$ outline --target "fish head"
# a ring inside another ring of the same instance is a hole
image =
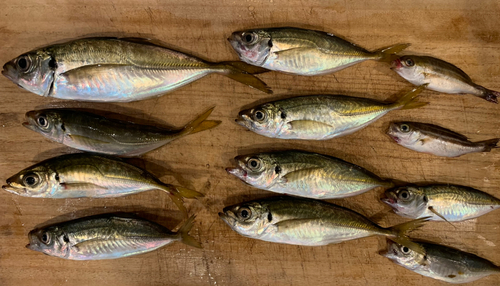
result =
[[[50,194],[50,190],[51,190],[53,186],[52,180],[58,179],[58,175],[54,172],[50,172],[47,168],[42,165],[36,165],[26,169],[7,179],[6,181],[7,185],[1,186],[4,190],[21,196],[28,197],[46,197]]]
[[[389,189],[385,191],[384,196],[381,200],[388,205],[393,208],[394,212],[402,216],[412,218],[417,218],[424,213],[427,208],[428,199],[424,192],[418,187],[414,186],[406,186],[402,187],[398,187]]]
[[[240,59],[245,62],[249,64],[259,66],[263,66],[265,62],[270,55],[272,46],[273,46],[271,36],[268,32],[261,30],[250,30],[246,31],[238,31],[233,33],[228,39],[233,48],[237,53]]]
[[[391,61],[391,69],[407,80],[417,85],[420,85],[426,83],[425,80],[424,65],[420,62],[419,57],[415,56],[401,56]]]
[[[284,123],[284,118],[279,115],[283,113],[272,103],[267,103],[253,108],[244,110],[239,113],[236,123],[256,133],[264,136],[273,138],[278,136],[281,129]]]
[[[219,213],[219,217],[235,231],[240,234],[247,237],[256,238],[260,237],[263,234],[270,224],[269,218],[269,210],[258,202],[249,202],[241,204],[226,207]]]
[[[419,130],[413,126],[411,122],[391,122],[387,133],[395,142],[401,145],[406,146],[411,146],[420,142],[421,134]]]
[[[47,255],[52,256],[61,257],[65,258],[69,249],[69,240],[68,235],[64,234],[58,227],[53,226],[44,228],[31,230],[28,235],[29,243],[26,247],[31,250],[41,252]]]
[[[64,124],[60,115],[56,110],[34,110],[26,113],[25,118],[26,120],[23,124],[23,126],[29,129],[39,133],[44,136],[51,139],[61,143],[63,142],[64,134],[65,129]]]
[[[415,270],[425,264],[425,255],[418,252],[406,246],[400,244],[389,239],[387,239],[387,248],[385,251],[379,252],[379,254],[391,260],[397,264],[411,270]]]
[[[56,68],[56,62],[50,55],[42,50],[34,51],[22,55],[6,63],[3,67],[2,74],[17,85],[33,93],[44,96],[48,96],[54,80],[54,72]]]
[[[272,160],[268,154],[254,154],[250,155],[246,155],[238,156],[234,158],[238,165],[238,167],[225,169],[227,172],[237,177],[244,182],[255,187],[262,189],[266,189],[274,185],[279,178],[281,171],[281,167],[277,163]]]

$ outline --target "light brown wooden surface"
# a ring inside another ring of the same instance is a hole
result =
[[[447,95],[425,90],[420,99],[431,104],[418,110],[394,111],[363,130],[349,136],[327,141],[282,141],[259,136],[235,124],[234,119],[240,109],[256,102],[303,94],[340,93],[383,100],[400,95],[413,87],[381,63],[366,62],[331,75],[312,77],[302,77],[271,72],[260,76],[276,93],[270,96],[218,75],[210,76],[160,98],[125,104],[102,104],[63,102],[63,106],[90,108],[121,113],[126,115],[176,126],[181,126],[211,106],[217,106],[211,118],[224,121],[217,129],[186,137],[143,156],[144,162],[136,159],[132,161],[159,176],[163,181],[180,184],[205,193],[206,197],[197,201],[187,201],[189,212],[197,215],[196,224],[191,233],[204,245],[202,251],[177,243],[147,254],[117,260],[80,262],[54,258],[26,249],[28,231],[48,221],[60,221],[92,214],[116,211],[133,211],[173,229],[183,219],[168,197],[159,190],[115,199],[84,199],[60,200],[24,198],[0,190],[0,285],[430,285],[445,284],[421,276],[396,265],[377,253],[385,247],[385,240],[375,237],[321,247],[304,247],[275,244],[244,238],[233,231],[216,216],[224,206],[273,194],[245,185],[225,172],[234,156],[248,152],[296,148],[332,155],[362,166],[383,177],[412,182],[422,181],[451,183],[472,186],[500,197],[499,150],[449,159],[418,153],[396,145],[384,134],[389,121],[399,119],[418,120],[442,125],[464,134],[476,141],[500,136],[500,106],[471,96]],[[56,42],[86,36],[127,36],[156,38],[179,49],[212,61],[237,60],[236,56],[226,39],[234,31],[248,28],[292,25],[335,33],[368,49],[375,49],[397,43],[412,43],[407,53],[429,54],[451,62],[462,68],[478,83],[492,89],[500,90],[500,5],[498,1],[283,1],[279,0],[257,1],[151,1],[80,1],[2,0],[0,15],[0,63],[4,63],[26,51]],[[2,76],[0,82],[0,178],[1,182],[18,171],[41,160],[75,151],[44,138],[21,126],[26,111],[56,104],[61,107],[61,101],[35,95],[21,89]],[[496,211],[477,219],[455,224],[456,228],[445,223],[430,222],[412,236],[446,244],[474,253],[500,264],[500,212]],[[337,202],[373,218],[384,227],[404,221],[378,200],[382,190],[378,189]],[[500,274],[477,281],[474,285],[499,285]]]

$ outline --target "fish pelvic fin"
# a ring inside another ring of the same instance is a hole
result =
[[[483,153],[484,152],[489,152],[494,148],[499,148],[498,144],[500,140],[500,138],[496,138],[487,140],[481,141],[476,143],[484,145]]]
[[[205,119],[211,114],[215,107],[212,107],[201,115],[192,121],[187,124],[186,125],[183,129],[182,131],[182,135],[185,135],[197,133],[206,130],[211,129],[217,126],[221,123],[221,121],[217,121],[207,120]]]
[[[180,236],[181,240],[181,242],[187,245],[192,246],[198,248],[202,248],[201,244],[193,237],[187,233],[189,233],[189,232],[192,228],[194,224],[195,215],[193,215],[187,219],[185,223],[181,226],[177,232]]]
[[[422,254],[425,254],[425,251],[422,246],[417,243],[413,242],[407,235],[407,233],[419,228],[424,225],[424,223],[430,219],[430,217],[426,217],[418,219],[407,222],[388,228],[389,232],[387,235],[390,239],[396,242],[409,248]]]
[[[477,90],[478,88],[482,93],[483,94],[477,96],[481,98],[482,98],[490,102],[498,104],[498,97],[500,96],[500,92],[494,91],[481,86],[477,86]]]
[[[256,77],[251,73],[244,70],[239,67],[236,67],[232,64],[228,64],[227,62],[224,62],[213,65],[216,70],[216,72],[226,76],[234,80],[269,94],[273,93],[271,89],[263,81]],[[253,69],[249,71],[254,72]],[[238,66],[242,66],[240,63]]]
[[[374,52],[374,54],[376,54],[379,59],[377,60],[384,62],[390,62],[395,54],[396,54],[402,51],[410,46],[409,42],[404,44],[398,44],[388,47],[380,49]]]
[[[414,101],[421,92],[426,88],[428,84],[424,84],[415,88],[403,96],[397,101],[392,104],[393,109],[411,109],[418,108],[424,106],[428,104],[427,102],[416,102]]]

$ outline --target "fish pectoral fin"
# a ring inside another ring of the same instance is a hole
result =
[[[128,67],[132,65],[126,64],[96,64],[94,65],[90,65],[84,66],[69,70],[63,73],[59,74],[60,79],[65,81],[69,84],[78,84],[82,79],[95,78],[100,75],[108,75],[109,71],[121,67]]]
[[[443,216],[439,213],[431,206],[428,207],[429,211],[430,211],[445,221],[451,225],[455,228],[457,227],[450,222]]]
[[[283,50],[274,52],[277,58],[275,60],[279,61],[286,60],[282,58],[291,57],[296,57],[301,55],[302,54],[311,54],[318,53],[319,49],[316,47],[302,47],[298,48],[292,48],[287,50]]]
[[[61,185],[64,189],[66,191],[81,191],[88,190],[99,191],[103,191],[107,190],[107,188],[102,186],[90,183],[61,183]]]
[[[110,144],[110,142],[108,142],[100,140],[93,138],[88,137],[81,135],[76,135],[70,134],[66,136],[69,137],[72,141],[80,143],[90,144],[95,145]]]
[[[106,242],[106,240],[101,238],[95,238],[87,240],[78,243],[70,247],[75,251],[75,252],[80,253],[92,251],[94,249],[96,249],[102,245]]]
[[[313,222],[319,222],[319,218],[305,218],[303,219],[293,219],[281,221],[274,224],[277,229],[280,230],[289,229],[300,228],[305,224],[307,224]]]
[[[310,173],[313,172],[316,170],[320,170],[323,169],[319,167],[317,168],[311,168],[294,171],[287,174],[282,177],[282,183],[289,183],[302,180],[303,179],[312,174]]]
[[[326,128],[329,132],[333,127],[333,126],[321,122],[309,120],[295,120],[297,121],[292,121],[288,123],[290,126],[290,130],[295,132],[303,132],[307,131],[315,133],[317,131],[325,131]]]

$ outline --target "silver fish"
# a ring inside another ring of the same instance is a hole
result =
[[[129,214],[106,214],[82,218],[38,229],[32,230],[28,235],[30,243],[26,247],[31,250],[37,251],[51,256],[73,260],[91,260],[114,259],[126,257],[152,251],[176,241],[181,242],[194,247],[201,248],[201,244],[188,234],[193,225],[194,216],[190,217],[180,228],[177,232],[173,232],[158,224]]]
[[[253,108],[241,111],[236,122],[254,132],[267,137],[286,139],[323,140],[350,134],[362,129],[383,116],[392,110],[417,108],[428,104],[413,101],[426,86],[422,86],[412,90],[394,103],[385,103],[370,99],[340,95],[316,95],[296,97],[262,104]]]
[[[387,251],[380,254],[392,260],[395,263],[417,273],[427,277],[455,284],[472,282],[487,276],[500,273],[500,267],[485,259],[470,253],[465,252],[446,246],[436,244],[419,242],[414,241],[414,243],[419,245],[424,251],[423,253],[415,251],[408,247],[387,239]]]
[[[213,128],[218,125],[220,121],[204,120],[212,113],[213,107],[179,130],[169,130],[153,126],[137,124],[131,122],[111,119],[91,113],[77,110],[63,109],[50,109],[30,111],[26,115],[26,122],[22,124],[29,129],[39,133],[45,137],[73,148],[89,152],[123,156],[137,156],[158,148],[178,138]]]
[[[368,60],[389,61],[390,56],[407,48],[410,44],[400,44],[371,52],[332,34],[324,32],[290,27],[259,29],[234,32],[228,40],[239,56],[241,60],[249,64],[265,68],[271,70],[310,76],[335,72],[364,61]]]
[[[497,103],[500,92],[494,91],[474,83],[470,77],[463,71],[459,68],[452,64],[442,60],[433,57],[425,56],[405,55],[392,61],[391,68],[402,77],[414,85],[428,84],[428,89],[434,90],[440,92],[452,94],[471,94],[484,99],[490,102]]]
[[[393,182],[382,179],[374,174],[358,166],[334,157],[301,151],[290,150],[290,151],[263,153],[239,156],[235,158],[239,166],[234,168],[226,168],[227,172],[237,177],[246,183],[258,188],[274,192],[319,199],[328,199],[348,197],[363,193],[377,187],[393,187]]]
[[[405,186],[387,190],[382,201],[392,207],[394,212],[402,216],[414,219],[425,217],[430,217],[430,220],[454,222],[466,220],[478,217],[500,208],[500,199],[494,197],[484,192],[469,187],[453,185],[441,185],[416,186]]]
[[[409,149],[438,156],[449,157],[456,157],[470,153],[481,152],[490,152],[493,148],[497,148],[497,144],[500,139],[498,138],[476,142],[472,142],[465,136],[445,128],[436,125],[416,122],[392,122],[387,133],[396,143]]]
[[[270,89],[258,78],[249,73],[263,73],[263,69],[257,70],[253,67],[240,62],[234,63],[228,62],[212,63],[157,45],[146,39],[130,38],[85,38],[49,46],[28,52],[4,64],[2,74],[21,87],[41,96],[84,101],[117,102],[129,102],[159,96],[213,73],[221,74],[267,93],[271,93]]]
[[[4,190],[24,197],[53,198],[57,199],[89,197],[95,198],[118,197],[153,190],[161,190],[166,192],[182,212],[187,216],[187,211],[183,204],[183,198],[203,197],[201,193],[182,187],[163,183],[149,172],[115,158],[86,153],[78,153],[59,156],[41,162],[25,169],[7,179],[7,185],[1,186]]]
[[[277,243],[311,246],[319,246],[378,235],[388,237],[409,246],[419,248],[413,245],[406,235],[406,233],[421,226],[425,222],[426,218],[412,221],[388,228],[381,227],[360,214],[349,209],[322,201],[285,196],[283,197],[275,197],[247,202],[227,207],[219,215],[222,220],[238,233],[246,237]]]

